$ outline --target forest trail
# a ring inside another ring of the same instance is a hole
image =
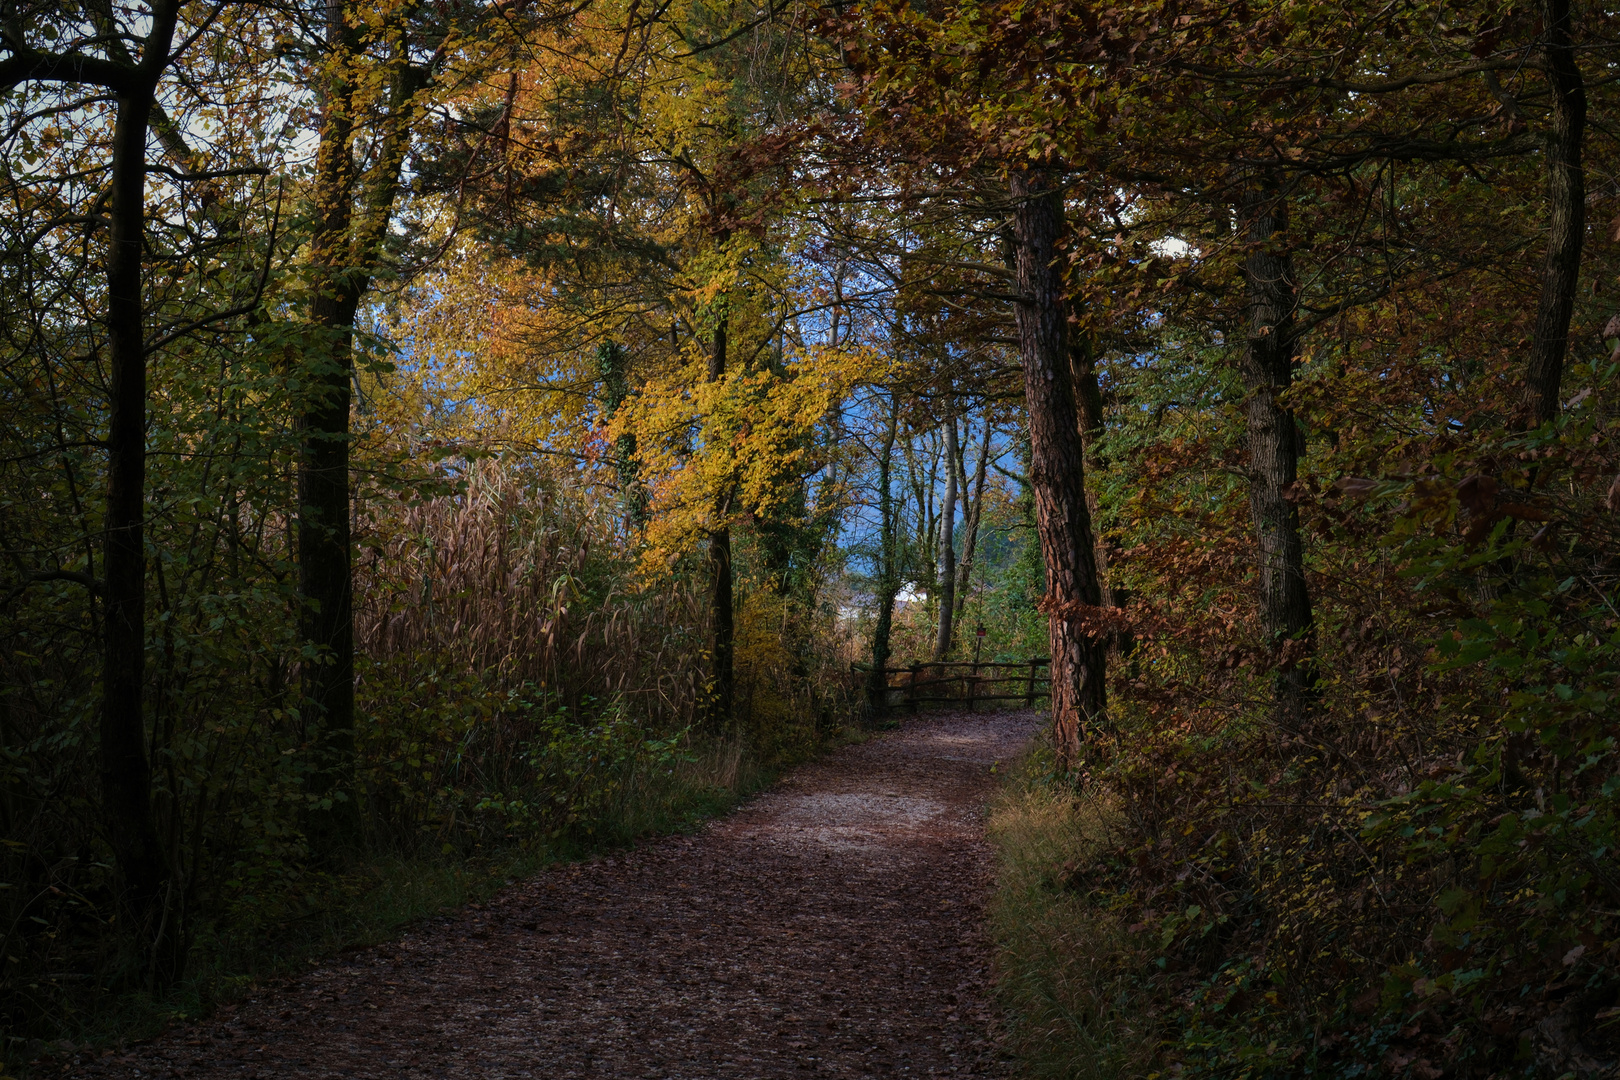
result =
[[[692,836],[666,838],[626,853],[551,870],[505,890],[490,901],[420,925],[396,941],[346,956],[219,1013],[211,1022],[172,1030],[151,1043],[69,1067],[73,1075],[88,1077],[346,1077],[727,1078],[823,1076],[997,1076],[1006,1073],[992,1037],[983,906],[992,873],[981,808],[997,783],[989,767],[1016,757],[1038,724],[1033,713],[931,715],[797,769],[775,788]]]

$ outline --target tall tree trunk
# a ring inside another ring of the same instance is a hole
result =
[[[730,530],[722,526],[711,530],[708,550],[711,590],[711,615],[713,623],[713,638],[711,656],[711,689],[708,724],[710,730],[718,733],[727,729],[731,723],[734,693],[734,649],[733,572]],[[708,370],[708,381],[717,382],[725,375],[727,360],[728,318],[722,314],[716,325]]]
[[[354,320],[369,288],[398,192],[416,96],[432,76],[429,70],[412,66],[401,42],[389,70],[379,152],[363,182],[355,163],[356,114],[368,82],[359,71],[358,33],[347,18],[347,4],[334,0],[327,8],[331,66],[316,162],[314,231],[310,253],[317,277],[309,311],[316,337],[306,363],[307,394],[299,422],[302,439],[299,479],[299,577],[303,606],[300,632],[317,657],[301,667],[306,730],[318,761],[309,789],[319,798],[308,824],[318,846],[333,850],[357,840],[361,821],[356,796],[352,545],[350,507],[350,415],[354,370]]]
[[[938,567],[940,592],[937,633],[933,657],[934,661],[945,661],[951,647],[955,611],[956,561],[954,538],[957,495],[957,476],[960,465],[958,443],[957,421],[954,415],[946,420],[946,456],[947,474],[945,495],[941,505]]]
[[[178,893],[154,817],[143,703],[145,671],[144,613],[145,609],[144,506],[146,413],[143,273],[144,195],[148,126],[159,78],[167,66],[179,5],[171,2],[156,6],[141,60],[137,85],[118,93],[114,128],[107,268],[107,328],[109,348],[109,412],[104,564],[104,644],[103,696],[99,730],[103,821],[122,877],[121,911],[147,956],[148,985],[163,985],[178,975],[183,955],[183,930],[178,924]]]
[[[306,736],[317,758],[309,789],[319,800],[308,824],[318,847],[331,848],[352,842],[358,834],[358,807],[354,799],[354,667],[349,483],[353,321],[360,300],[352,232],[356,177],[353,150],[357,60],[344,2],[333,2],[328,8],[332,71],[318,145],[314,194],[316,222],[310,253],[317,274],[310,312],[316,336],[305,362],[306,398],[299,422],[301,437],[298,543],[302,638],[317,654],[301,666]]]
[[[1567,349],[1568,332],[1579,275],[1585,230],[1585,190],[1582,157],[1587,104],[1584,83],[1572,45],[1570,0],[1542,0],[1542,14],[1545,40],[1544,61],[1551,97],[1551,128],[1545,138],[1549,208],[1549,232],[1533,339],[1525,377],[1524,401],[1533,423],[1540,424],[1550,420],[1558,413],[1562,372]]]
[[[987,414],[980,452],[971,489],[971,501],[965,512],[964,551],[959,566],[956,600],[957,618],[959,622],[970,594],[971,577],[976,555],[977,536],[981,523],[989,455],[993,431]],[[964,491],[965,498],[970,494]],[[969,486],[964,482],[965,490]]]
[[[1079,428],[1089,466],[1095,468],[1100,465],[1100,452],[1098,445],[1104,426],[1104,406],[1096,370],[1095,343],[1089,335],[1074,334],[1069,342],[1070,370],[1075,389]]]
[[[1070,371],[1075,391],[1080,433],[1088,474],[1094,479],[1087,489],[1087,508],[1094,522],[1098,512],[1096,479],[1102,467],[1100,444],[1104,426],[1104,407],[1095,363],[1095,343],[1089,335],[1073,334],[1069,343]],[[1106,606],[1120,606],[1109,580],[1106,548],[1099,536],[1095,552],[1102,602]]]
[[[913,441],[908,439],[903,444],[907,475],[906,481],[917,509],[907,556],[915,559],[913,581],[922,582],[930,595],[937,590],[936,568],[937,552],[935,529],[937,524],[934,508],[934,482],[937,478],[937,462],[920,463]]]
[[[1278,671],[1276,689],[1278,707],[1289,719],[1301,716],[1316,680],[1313,612],[1305,578],[1298,510],[1291,497],[1303,441],[1293,415],[1279,400],[1291,384],[1298,343],[1295,320],[1297,284],[1287,233],[1287,205],[1273,183],[1261,180],[1247,188],[1244,207],[1249,251],[1243,267],[1249,305],[1249,331],[1241,366],[1247,392],[1246,409],[1251,513],[1259,555],[1259,603],[1263,629],[1270,647],[1277,652]]]
[[[1102,722],[1106,705],[1104,677],[1105,652],[1100,641],[1083,630],[1084,615],[1101,603],[1084,482],[1084,456],[1068,356],[1066,314],[1056,245],[1062,231],[1062,195],[1045,173],[1037,172],[1013,172],[1010,191],[1015,201],[1016,274],[1019,297],[1016,309],[1031,445],[1030,478],[1045,569],[1051,658],[1053,742],[1059,770],[1068,771],[1079,766],[1082,734]]]
[[[892,491],[892,457],[898,430],[899,398],[897,392],[891,394],[889,414],[881,451],[878,459],[880,531],[877,582],[877,612],[872,641],[872,665],[867,690],[869,707],[874,716],[881,716],[886,712],[888,691],[886,664],[891,655],[891,640],[894,605],[899,589],[897,558],[897,523]]]

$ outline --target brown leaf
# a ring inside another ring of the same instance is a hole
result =
[[[1554,520],[1554,515],[1547,509],[1520,503],[1503,503],[1499,508],[1501,513],[1526,521],[1546,522]]]
[[[1488,513],[1494,505],[1499,485],[1494,478],[1481,474],[1474,474],[1464,479],[1457,487],[1457,497],[1464,507],[1473,515]]]

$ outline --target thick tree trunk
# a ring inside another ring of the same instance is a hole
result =
[[[348,28],[341,4],[332,4],[330,33],[336,74],[328,90],[317,156],[314,194],[316,223],[310,251],[317,275],[310,313],[316,336],[305,359],[306,397],[299,421],[302,444],[298,482],[300,510],[298,528],[299,581],[303,604],[300,633],[316,654],[301,667],[305,732],[317,759],[309,790],[320,800],[308,823],[317,847],[330,849],[351,843],[358,835],[358,807],[354,799],[354,664],[349,483],[353,324],[361,292],[352,233],[356,175],[352,149],[354,93]]]
[[[945,423],[947,476],[945,496],[942,502],[939,538],[939,607],[937,632],[933,655],[935,661],[945,661],[951,648],[955,610],[956,560],[954,540],[959,460],[957,421],[953,415]]]
[[[1585,229],[1585,189],[1582,156],[1587,103],[1584,84],[1571,41],[1570,0],[1543,0],[1542,13],[1545,39],[1544,64],[1551,94],[1551,128],[1545,137],[1549,207],[1549,232],[1533,339],[1525,377],[1524,402],[1533,424],[1550,421],[1559,411],[1560,388],[1570,322],[1579,276]]]
[[[299,422],[303,442],[299,476],[299,577],[304,606],[300,631],[318,658],[302,668],[305,725],[318,761],[310,791],[321,798],[308,823],[317,845],[331,850],[354,843],[360,828],[355,766],[354,659],[350,498],[350,410],[354,376],[354,321],[377,264],[399,187],[416,95],[432,74],[411,66],[402,51],[391,66],[379,151],[363,182],[355,164],[356,112],[366,89],[354,66],[361,62],[346,5],[336,0],[328,6],[328,39],[333,55],[316,163],[314,232],[310,255],[318,276],[309,312],[317,336],[306,362],[307,395]]]
[[[981,450],[971,488],[971,500],[965,512],[964,549],[959,567],[956,597],[957,618],[959,622],[970,594],[971,575],[976,555],[977,536],[981,523],[988,461],[993,431],[987,416],[983,436]]]
[[[168,61],[179,5],[166,2],[153,11],[151,30],[139,66],[141,85],[118,95],[114,134],[107,261],[109,372],[108,468],[103,566],[104,634],[103,698],[99,729],[103,821],[122,878],[121,911],[147,958],[148,985],[163,985],[178,975],[183,957],[184,930],[179,924],[179,894],[154,818],[143,703],[145,672],[144,612],[145,604],[144,507],[146,408],[143,275],[144,199],[147,133],[157,82]]]
[[[1053,736],[1058,768],[1066,772],[1079,766],[1083,733],[1102,722],[1106,705],[1104,674],[1105,653],[1101,641],[1082,630],[1086,613],[1101,603],[1091,526],[1085,495],[1084,456],[1068,356],[1066,314],[1056,245],[1062,230],[1062,194],[1043,173],[1013,173],[1010,190],[1015,201],[1016,271],[1019,299],[1016,309],[1030,436],[1030,478],[1045,569],[1051,659]]]
[[[872,644],[872,665],[867,688],[868,702],[872,715],[880,717],[886,712],[888,692],[886,664],[891,655],[891,641],[894,606],[899,589],[897,559],[898,529],[892,491],[892,456],[898,430],[899,402],[897,393],[892,395],[886,430],[878,460],[880,532],[876,588],[877,611]]]
[[[722,526],[712,530],[709,539],[708,557],[711,589],[711,615],[713,626],[710,681],[711,687],[708,724],[710,730],[718,733],[727,729],[731,723],[734,693],[734,648],[733,573],[730,530]],[[726,372],[728,319],[722,315],[716,326],[707,375],[711,383],[720,380]]]
[[[1293,415],[1278,398],[1290,387],[1298,343],[1295,319],[1297,300],[1293,258],[1288,246],[1286,204],[1273,185],[1258,181],[1249,188],[1243,208],[1250,250],[1243,266],[1249,306],[1249,331],[1241,366],[1247,392],[1246,409],[1251,513],[1259,557],[1259,608],[1268,645],[1276,651],[1278,668],[1276,691],[1280,711],[1291,719],[1303,713],[1315,681],[1313,612],[1305,578],[1298,510],[1291,498],[1303,441]]]

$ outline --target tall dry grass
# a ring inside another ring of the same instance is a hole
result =
[[[577,710],[587,701],[623,700],[644,724],[660,729],[684,727],[695,716],[702,688],[703,648],[709,618],[697,589],[681,578],[643,584],[618,521],[617,498],[560,467],[487,458],[467,464],[457,492],[411,504],[392,516],[374,512],[356,576],[357,649],[379,666],[419,663],[425,657],[503,689],[532,683],[550,698]]]

